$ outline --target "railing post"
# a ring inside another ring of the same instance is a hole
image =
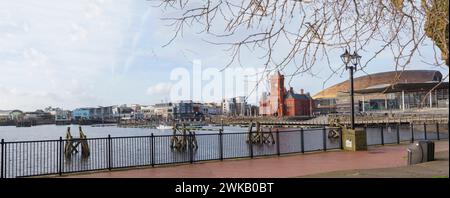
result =
[[[219,157],[222,162],[223,160],[223,129],[219,129],[219,152],[220,156]]]
[[[437,140],[440,140],[440,135],[439,126],[439,122],[436,122],[436,130],[437,136]]]
[[[62,137],[60,137],[58,142],[59,146],[58,150],[57,154],[58,152],[58,173],[61,177],[63,170],[62,172],[63,162],[63,141]]]
[[[397,124],[396,130],[397,140],[397,144],[400,144],[400,124]]]
[[[154,135],[155,134],[151,133],[151,166],[154,167],[155,163],[155,152],[154,139]]]
[[[277,143],[276,141],[277,147],[277,155],[280,156],[280,141],[279,134],[279,130],[277,127],[276,132],[276,137],[277,141],[276,139]]]
[[[423,123],[424,129],[424,139],[427,140],[427,127],[425,122]]]
[[[111,150],[112,147],[111,146],[112,140],[110,135],[108,135],[107,143],[107,147],[108,163],[108,170],[110,170],[111,172],[112,168],[112,150],[111,152],[112,148]]]
[[[1,139],[1,149],[0,153],[1,151],[1,156],[0,160],[1,162],[0,169],[1,175],[0,173],[0,178],[4,178],[4,161],[5,163],[4,156],[4,139]]]
[[[326,139],[327,138],[326,133],[326,127],[324,126],[322,130],[323,140],[323,151],[326,151],[327,150],[327,146]]]
[[[304,130],[302,127],[300,131],[301,133],[300,132],[301,140],[301,152],[304,153],[305,153],[304,144]]]
[[[384,145],[384,128],[382,127],[380,127],[381,133],[381,145]]]
[[[252,138],[250,138],[249,139],[249,154],[250,158],[253,158],[253,145]],[[251,136],[249,137],[251,137],[252,133],[251,131],[249,135]]]
[[[414,125],[411,121],[410,127],[411,135],[411,143],[415,142],[414,141]]]
[[[189,144],[188,145],[189,149],[189,153],[190,161],[191,165],[194,161],[193,152],[193,145],[192,147],[193,139],[193,134],[191,133],[189,133],[189,142],[188,140]]]
[[[343,146],[343,133],[342,128],[338,128],[340,140],[340,148],[342,151],[344,147]]]

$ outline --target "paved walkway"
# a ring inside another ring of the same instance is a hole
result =
[[[349,170],[329,172],[317,174],[301,176],[307,178],[449,178],[449,151],[442,151],[435,154],[435,160],[430,162],[422,163],[411,166],[407,166],[388,168],[367,169],[357,170]]]
[[[277,157],[270,157],[254,159],[226,160],[222,162],[207,162],[191,164],[176,165],[153,168],[146,168],[123,170],[119,170],[71,175],[65,177],[102,178],[274,178],[297,177],[322,173],[326,172],[351,170],[360,169],[370,169],[396,167],[406,166],[406,149],[408,144],[397,145],[370,147],[368,151],[351,152],[335,151],[322,152],[318,153],[299,154]],[[448,140],[436,142],[436,152],[441,152],[449,150]]]

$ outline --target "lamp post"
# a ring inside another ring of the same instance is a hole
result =
[[[347,49],[341,56],[341,58],[344,63],[346,67],[346,70],[349,70],[350,74],[350,87],[351,107],[351,129],[355,129],[355,121],[354,102],[354,90],[353,73],[356,72],[357,66],[359,64],[361,57],[361,56],[356,53],[356,51],[352,54],[351,55]],[[352,63],[351,64],[351,65],[348,64]]]

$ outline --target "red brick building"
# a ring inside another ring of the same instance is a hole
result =
[[[260,115],[267,116],[276,116],[280,117],[285,116],[307,116],[311,115],[313,105],[313,101],[309,93],[305,94],[301,88],[300,93],[295,93],[292,87],[287,91],[284,85],[284,76],[278,72],[274,75],[270,77],[270,90],[271,90],[269,94],[264,94],[260,103]]]

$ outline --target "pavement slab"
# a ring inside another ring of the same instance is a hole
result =
[[[406,169],[407,165],[407,154],[406,150],[409,144],[401,144],[399,145],[371,146],[367,151],[348,152],[344,151],[335,151],[319,152],[303,154],[295,154],[280,156],[274,156],[252,159],[240,159],[219,161],[203,162],[199,162],[192,164],[188,164],[140,168],[75,174],[62,176],[72,178],[283,178],[309,176],[316,177],[331,177],[334,175],[316,175],[318,174],[336,171],[349,171],[388,168]],[[449,148],[448,140],[435,141],[435,149],[436,153],[448,152]],[[413,173],[404,172],[400,177],[414,177],[421,176]],[[357,172],[351,172],[355,177],[365,177]],[[448,157],[447,164],[439,165],[447,168],[447,177],[448,175]],[[377,176],[368,173],[367,177]],[[391,175],[379,175],[382,177],[388,177]],[[445,172],[440,174],[445,177]]]

